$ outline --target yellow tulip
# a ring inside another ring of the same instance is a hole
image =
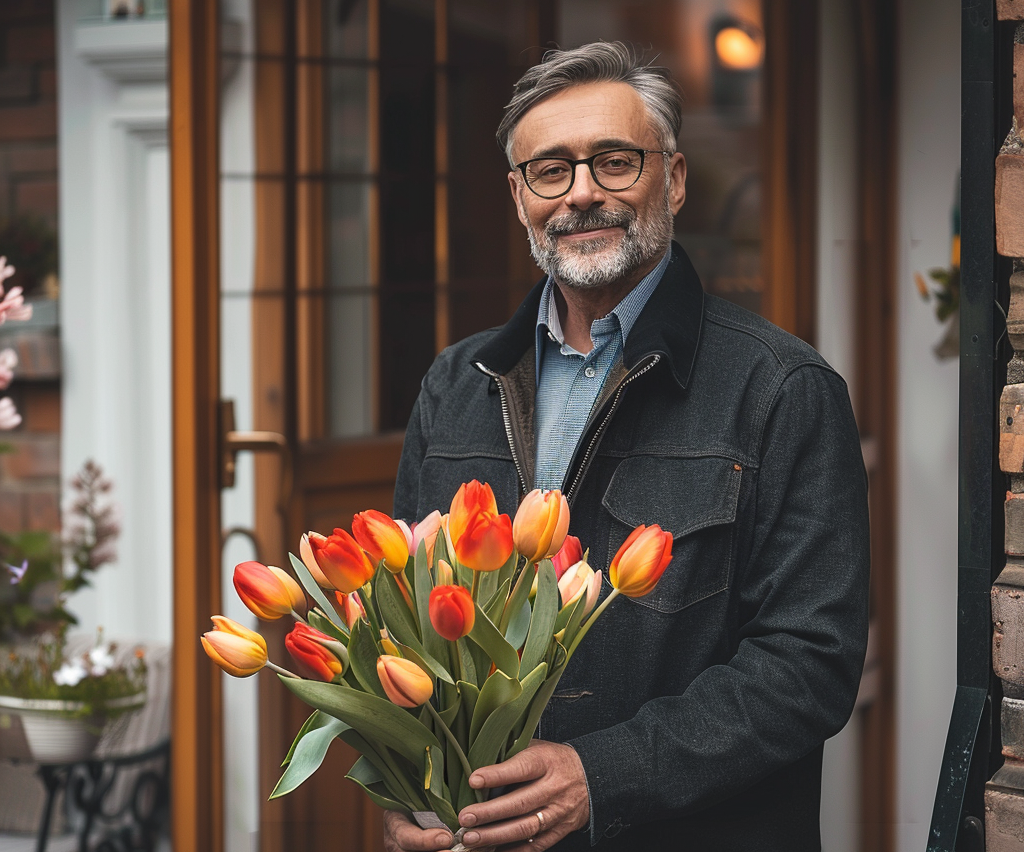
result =
[[[390,655],[383,655],[377,659],[377,673],[387,696],[395,705],[407,708],[413,708],[424,704],[433,695],[433,679],[428,675],[415,663],[410,660]]]
[[[267,649],[265,640],[261,635],[223,616],[216,615],[212,617],[215,629],[203,635],[201,639],[204,650],[212,660],[226,672],[236,677],[247,677],[261,670],[267,664]]]
[[[569,509],[566,499],[559,490],[545,491],[535,489],[525,497],[518,510],[514,519],[512,532],[515,549],[531,563],[537,563],[542,559],[554,556],[561,548],[566,536],[569,524]]]

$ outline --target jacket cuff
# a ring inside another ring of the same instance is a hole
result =
[[[648,768],[634,739],[626,726],[620,725],[612,729],[594,732],[565,742],[578,753],[584,768],[590,805],[590,840],[592,847],[605,837],[614,837],[629,826],[630,804],[642,798]]]

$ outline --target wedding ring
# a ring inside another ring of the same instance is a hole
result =
[[[533,837],[529,837],[531,838],[528,838],[527,842],[531,844],[534,842],[534,838]]]
[[[545,820],[544,815],[542,810],[535,813],[539,821],[539,826],[538,833],[544,830],[545,824]]]

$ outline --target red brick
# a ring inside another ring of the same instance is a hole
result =
[[[1015,43],[1013,49],[1013,74],[1014,78],[1013,89],[1013,99],[1014,113],[1020,126],[1024,125],[1024,44]]]
[[[18,213],[31,212],[48,216],[55,217],[58,211],[58,184],[56,180],[29,180],[16,182],[15,206]]]
[[[17,66],[0,70],[0,101],[25,100],[32,98],[34,93],[34,74],[32,69],[26,66]]]
[[[996,5],[997,17],[1001,20],[1020,20],[1024,19],[1024,0],[997,0]]]
[[[21,63],[52,62],[55,58],[55,29],[52,23],[39,25],[15,26],[7,29],[7,47],[6,60],[9,65],[15,65]]]
[[[21,530],[25,528],[25,513],[23,509],[22,495],[16,492],[0,488],[0,529],[10,532]]]
[[[15,451],[5,456],[4,467],[11,478],[18,481],[60,477],[59,454],[59,438],[55,436],[31,436],[18,439]]]
[[[10,173],[20,174],[29,173],[56,173],[58,169],[58,152],[55,144],[41,143],[30,147],[16,148],[8,152],[8,169]]]
[[[46,387],[32,387],[22,386],[20,390],[20,406],[19,410],[22,415],[25,430],[34,434],[43,433],[60,434],[61,414],[60,392],[58,388]]]
[[[39,94],[44,97],[55,97],[57,93],[57,80],[56,69],[53,67],[43,67],[38,69],[38,86]]]
[[[58,531],[60,527],[59,493],[55,490],[49,491],[31,492],[27,494],[26,528],[32,530],[43,530]]]
[[[55,139],[57,134],[57,110],[55,101],[44,101],[30,106],[12,106],[0,108],[0,141],[36,139]]]
[[[1024,257],[1024,153],[1005,153],[996,157],[995,202],[996,232],[996,248],[998,253],[1010,257]]]

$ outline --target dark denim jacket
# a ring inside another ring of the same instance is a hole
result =
[[[685,253],[676,244],[668,270],[631,331],[620,368],[609,379],[565,480],[572,511],[571,531],[590,549],[590,565],[603,570],[634,525],[657,523],[674,534],[672,562],[654,592],[637,600],[621,599],[609,608],[574,656],[541,723],[541,737],[572,744],[585,766],[591,801],[591,829],[570,836],[555,848],[649,849],[738,850],[818,850],[822,743],[846,724],[856,697],[866,644],[869,549],[865,477],[857,431],[844,382],[813,349],[756,316],[705,293]],[[537,286],[506,326],[474,336],[442,352],[426,376],[408,428],[397,484],[395,517],[418,519],[437,507],[444,511],[459,484],[474,478],[491,483],[501,508],[511,514],[533,475],[534,323],[541,288]]]

